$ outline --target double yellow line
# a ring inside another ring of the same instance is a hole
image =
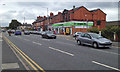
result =
[[[42,68],[29,57],[22,51],[16,46],[6,37],[3,35],[3,38],[13,47],[11,48],[15,48],[13,49],[18,52],[23,58],[24,60],[25,58],[26,62],[28,62],[33,69],[37,72],[39,72],[39,70],[43,72],[46,72],[42,69],[44,68]]]

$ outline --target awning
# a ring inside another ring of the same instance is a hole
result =
[[[83,21],[85,22],[80,21],[78,22],[69,22],[57,23],[52,25],[53,27],[57,27],[64,26],[62,27],[67,26],[73,26],[71,25],[79,26],[83,26],[88,24],[88,26],[93,26],[93,22],[87,22]]]

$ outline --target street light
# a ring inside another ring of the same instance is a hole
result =
[[[47,8],[47,22],[48,20],[47,25],[47,30],[50,30],[48,28],[49,22],[49,18],[48,11],[48,7],[44,7],[42,8]]]

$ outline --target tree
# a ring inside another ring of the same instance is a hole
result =
[[[23,25],[21,23],[16,20],[11,20],[11,23],[9,23],[9,28],[11,29],[15,29],[16,30],[18,26]]]

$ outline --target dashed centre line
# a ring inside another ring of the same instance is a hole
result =
[[[50,49],[61,52],[62,53],[72,56],[74,56],[74,54],[64,51],[51,47],[49,47]]]
[[[117,69],[117,68],[106,65],[95,61],[91,61],[94,63],[105,67],[115,70],[120,71],[120,69]]]
[[[42,40],[49,41],[51,40],[46,39],[42,39]]]
[[[25,39],[23,40],[29,41],[31,40]]]
[[[41,43],[34,42],[32,43],[39,45],[43,45]]]
[[[120,55],[120,54],[112,52],[104,51],[102,50],[92,49],[90,50],[95,50],[101,52],[108,53],[116,55]]]

